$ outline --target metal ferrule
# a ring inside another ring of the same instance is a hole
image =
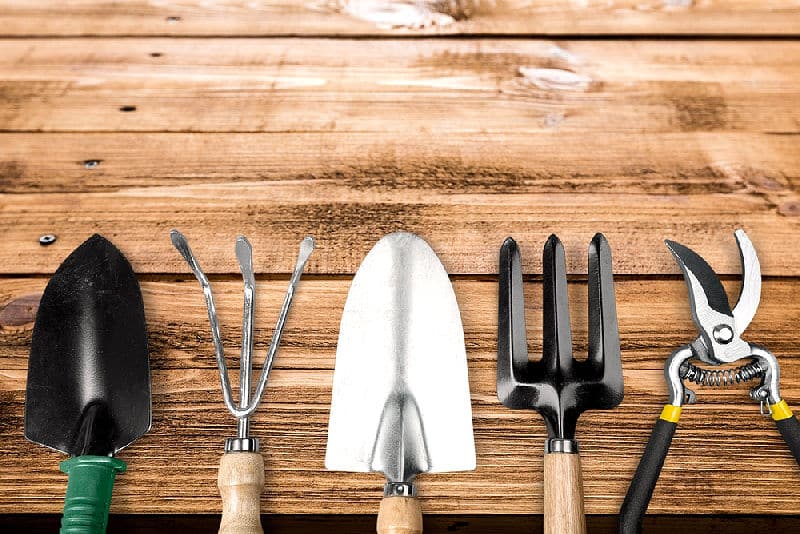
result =
[[[417,494],[416,486],[410,482],[387,482],[384,487],[384,497],[391,497],[396,496],[405,497],[415,497]]]
[[[238,438],[228,438],[225,442],[225,453],[246,452],[259,452],[260,448],[259,439],[250,437],[244,438],[236,437]]]
[[[550,438],[545,441],[545,454],[557,453],[566,454],[579,454],[579,448],[578,441],[574,439]]]

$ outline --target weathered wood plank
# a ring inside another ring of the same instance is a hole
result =
[[[95,0],[72,1],[66,4],[47,0],[4,0],[0,5],[0,34],[13,36],[48,35],[310,35],[530,34],[679,34],[798,35],[800,9],[794,4],[779,0],[759,1],[718,0],[713,2],[685,0],[670,1],[654,0],[565,1],[553,0],[470,0],[409,2],[393,0],[317,0],[310,2],[291,0],[272,0],[256,3],[239,0],[218,0],[203,2],[125,0],[121,2],[102,2]]]
[[[415,40],[411,41],[305,40],[302,47],[290,39],[83,39],[31,40],[0,40],[0,95],[10,104],[0,108],[0,131],[114,131],[393,132],[401,138],[413,134],[445,135],[468,132],[485,138],[496,133],[548,134],[554,132],[678,132],[731,131],[800,133],[800,43],[792,41],[704,41],[701,47],[694,41],[659,42],[591,41]]]
[[[406,141],[413,157],[402,154],[391,136],[342,134],[327,149],[329,156],[306,162],[302,158],[314,136],[285,137],[286,144],[253,134],[156,135],[110,134],[65,135],[8,134],[3,138],[15,148],[23,141],[39,146],[43,157],[51,150],[50,163],[86,180],[37,178],[41,170],[28,171],[29,159],[12,153],[5,182],[14,188],[20,175],[27,191],[45,190],[97,182],[130,180],[133,187],[97,193],[24,193],[3,195],[0,225],[5,243],[0,252],[0,273],[52,273],[68,252],[96,230],[117,242],[140,273],[185,273],[185,267],[168,240],[168,232],[173,226],[187,233],[209,272],[228,273],[235,262],[226,252],[236,234],[246,234],[254,240],[257,271],[261,273],[290,273],[301,236],[315,234],[319,247],[308,268],[315,273],[353,273],[365,254],[383,234],[400,229],[417,232],[430,241],[451,274],[489,274],[497,272],[497,250],[504,237],[514,235],[523,245],[526,272],[540,273],[540,248],[551,231],[559,234],[568,246],[570,273],[585,272],[585,249],[594,232],[605,232],[613,246],[619,274],[677,274],[677,267],[660,241],[667,236],[697,248],[720,273],[740,273],[739,258],[731,234],[738,225],[747,229],[759,250],[764,274],[786,276],[800,274],[800,252],[795,245],[800,205],[793,184],[797,176],[796,144],[789,137],[773,136],[761,146],[753,136],[697,136],[688,144],[683,136],[626,136],[615,140],[570,138],[577,143],[573,157],[562,143],[550,147],[556,163],[548,170],[546,153],[537,153],[529,136],[496,136],[496,145],[483,146],[471,137],[446,137],[448,149],[426,145],[424,137]],[[260,179],[263,153],[272,161],[289,158],[298,152],[298,173],[273,181]],[[365,164],[324,170],[324,161],[339,154],[339,146]],[[139,188],[151,170],[159,176],[154,182],[192,182],[197,174],[205,184]],[[81,160],[96,152],[103,161],[96,169],[87,170]],[[59,241],[48,247],[39,246],[39,235],[55,233]],[[582,168],[594,168],[597,175],[584,176]],[[666,185],[659,183],[658,175],[670,176]],[[237,173],[248,183],[235,183]],[[380,152],[364,151],[364,143]],[[640,154],[633,161],[625,154]]]
[[[235,430],[232,418],[224,411],[211,358],[203,300],[194,282],[143,282],[153,359],[154,424],[151,432],[120,455],[132,468],[116,483],[114,513],[214,513],[220,507],[214,478],[223,438]],[[286,331],[286,349],[280,353],[263,405],[253,421],[254,434],[262,437],[268,481],[262,503],[266,513],[375,513],[382,486],[381,476],[325,472],[323,461],[338,322],[349,280],[304,280]],[[700,391],[700,404],[686,409],[651,507],[653,513],[740,513],[743,509],[792,514],[800,489],[798,469],[770,421],[760,416],[742,386],[728,390]],[[546,431],[537,413],[509,410],[499,405],[494,392],[496,285],[493,281],[455,281],[465,329],[479,466],[477,472],[424,476],[420,483],[426,513],[541,513],[541,450]],[[587,413],[580,420],[578,432],[584,460],[587,512],[615,513],[653,423],[667,394],[660,367],[670,350],[693,335],[683,283],[678,280],[622,280],[617,286],[627,397],[619,410]],[[60,455],[24,441],[22,434],[25,364],[32,317],[31,303],[44,284],[42,279],[3,279],[0,283],[3,327],[0,331],[0,406],[0,512],[54,513],[59,511],[65,479],[55,470]],[[800,313],[797,278],[765,282],[762,307],[755,319],[748,338],[773,348],[782,363],[782,393],[795,407],[800,401],[800,360],[792,355],[798,339],[792,319]],[[240,285],[236,281],[216,282],[227,345],[235,347]],[[257,340],[266,340],[285,281],[261,282]],[[531,353],[540,349],[540,283],[528,283],[527,308]],[[572,285],[571,301],[577,353],[585,351],[586,320],[580,312],[585,303],[585,286],[580,283]],[[6,311],[20,298],[25,299],[13,312]]]

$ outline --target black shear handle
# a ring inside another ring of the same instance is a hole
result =
[[[792,415],[791,416],[783,419],[776,420],[776,424],[779,431],[784,440],[787,444],[798,464],[800,464],[800,421]]]
[[[641,530],[643,518],[647,509],[677,427],[678,423],[659,418],[656,423],[628,490],[620,511],[618,534],[638,534]]]

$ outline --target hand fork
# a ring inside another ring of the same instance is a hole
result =
[[[623,380],[617,323],[610,247],[602,234],[596,234],[590,245],[588,267],[589,315],[589,356],[584,360],[573,359],[564,249],[557,236],[551,235],[544,248],[543,259],[543,355],[539,361],[529,361],[525,328],[523,289],[520,253],[516,242],[508,237],[500,249],[500,266],[498,328],[497,396],[504,405],[513,409],[535,409],[543,416],[548,430],[548,438],[545,444],[544,475],[544,534],[576,534],[585,532],[582,477],[575,430],[579,414],[588,409],[612,409],[623,400]]]

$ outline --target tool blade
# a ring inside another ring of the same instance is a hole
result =
[[[354,277],[343,312],[338,343],[325,465],[328,469],[359,472],[380,471],[392,482],[409,482],[419,473],[472,470],[476,464],[463,328],[453,288],[440,261],[428,244],[416,235],[400,232],[383,237],[367,255]]]
[[[30,440],[74,456],[89,454],[112,455],[148,431],[151,424],[151,403],[150,372],[144,311],[139,285],[128,261],[117,248],[102,236],[94,235],[80,246],[63,262],[49,282],[41,299],[33,332],[28,372],[25,409],[25,436]]]
[[[675,258],[684,275],[689,291],[690,300],[692,305],[692,312],[699,327],[703,328],[703,319],[707,308],[714,312],[733,317],[726,292],[719,278],[707,262],[699,255],[689,248],[671,240],[665,240],[665,243]]]
[[[754,246],[743,229],[735,230],[735,235],[739,249],[742,268],[742,283],[739,298],[733,310],[733,314],[737,331],[741,334],[749,325],[756,313],[760,302],[761,288],[761,275],[760,264]]]

